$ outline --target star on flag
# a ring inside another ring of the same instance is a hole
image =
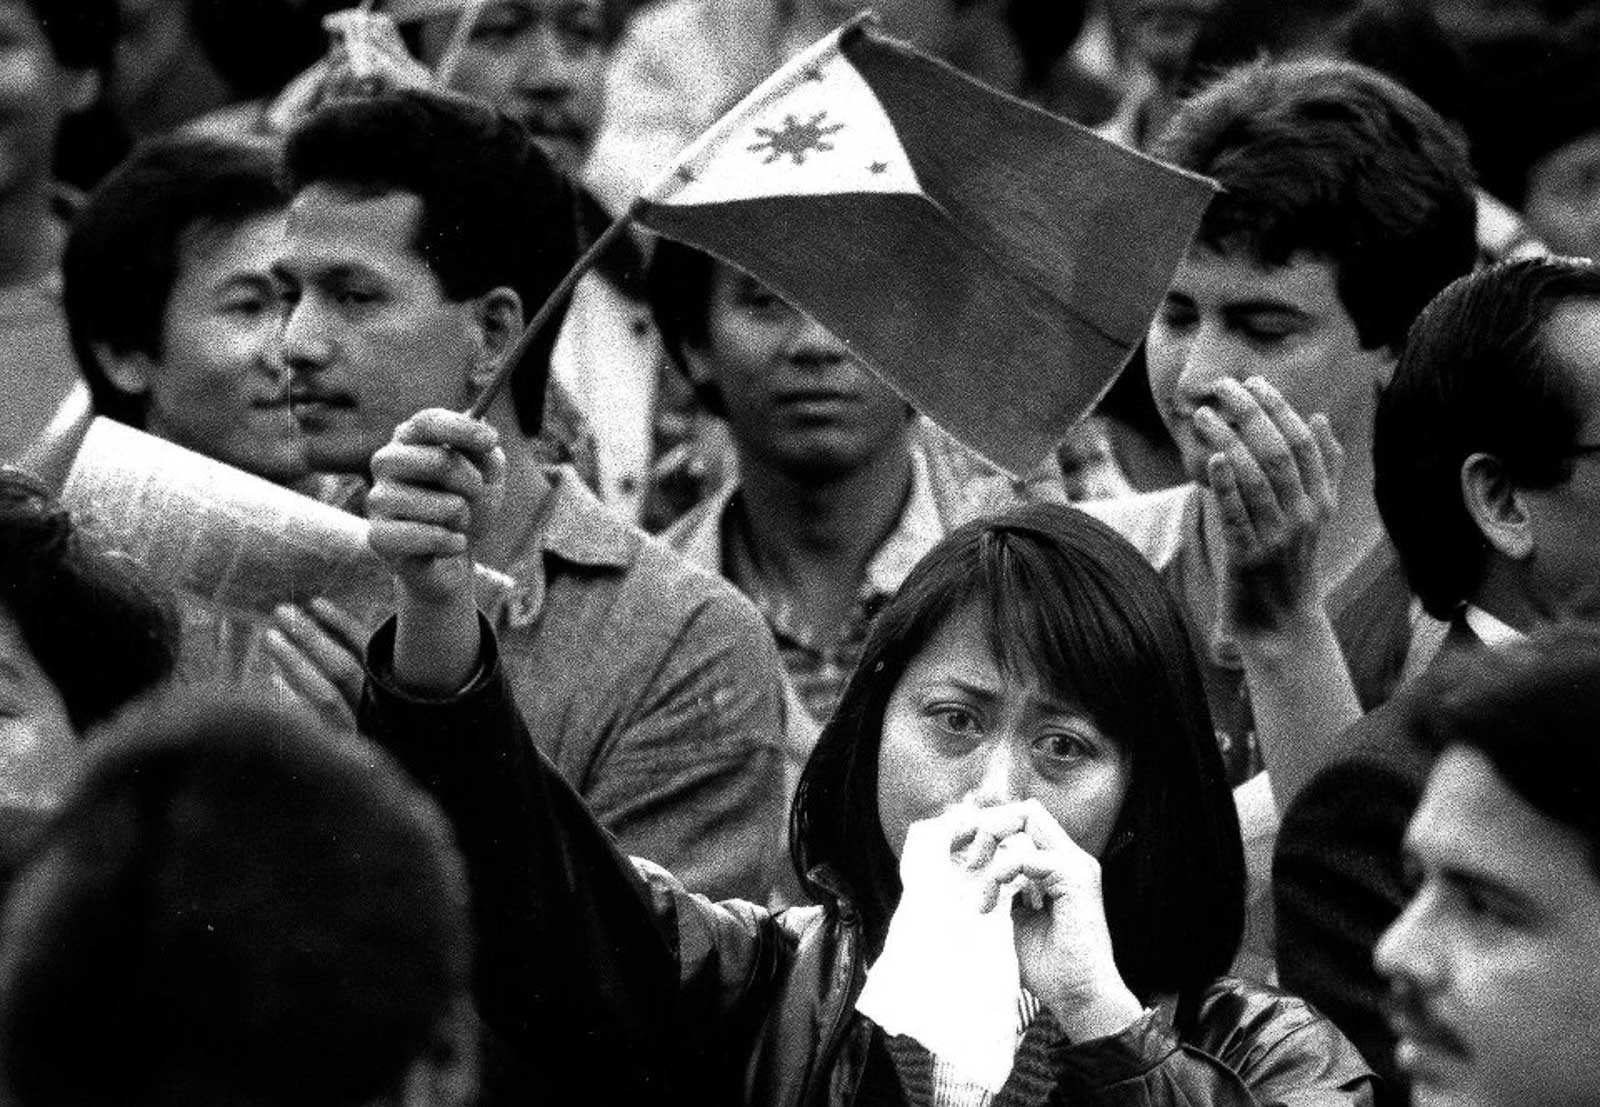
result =
[[[1214,191],[1211,182],[1162,164],[988,88],[857,21],[828,36],[773,75],[692,144],[629,210],[638,223],[744,269],[831,331],[913,404],[961,441],[1013,472],[1030,471],[1099,399],[1139,343]]]

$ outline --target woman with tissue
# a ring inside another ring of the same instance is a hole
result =
[[[792,855],[816,904],[779,910],[697,897],[651,863],[623,858],[528,737],[500,677],[492,631],[473,611],[470,574],[456,571],[494,496],[495,446],[481,428],[437,419],[428,442],[386,447],[375,464],[373,544],[399,578],[400,615],[373,638],[364,724],[433,791],[455,824],[477,897],[480,1013],[513,1062],[515,1092],[556,1102],[817,1105],[1370,1104],[1374,1077],[1338,1030],[1298,999],[1226,977],[1240,938],[1244,878],[1238,827],[1181,617],[1140,555],[1104,525],[1066,508],[1033,506],[959,528],[928,554],[877,617],[859,665],[803,776],[792,814]],[[641,791],[671,765],[637,766]]]

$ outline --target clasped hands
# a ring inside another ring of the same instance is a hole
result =
[[[1213,402],[1196,408],[1192,422],[1202,442],[1213,451],[1206,472],[1215,498],[1223,537],[1225,570],[1219,585],[1219,629],[1225,638],[1240,640],[1277,633],[1312,615],[1322,604],[1317,572],[1317,540],[1335,511],[1345,455],[1325,414],[1317,413],[1304,420],[1266,379],[1254,376],[1242,382],[1226,377],[1212,387]]]
[[[910,911],[993,911],[1009,892],[1020,982],[1051,1010],[1072,1041],[1101,1037],[1125,1028],[1142,1014],[1142,1006],[1127,987],[1116,966],[1102,899],[1100,862],[1078,845],[1036,799],[985,807],[965,803],[910,827],[901,855],[903,893],[897,912]]]

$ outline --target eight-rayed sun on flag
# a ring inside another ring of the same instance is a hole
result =
[[[1142,337],[1212,193],[1211,183],[1118,146],[1072,124],[988,88],[868,28],[860,18],[819,42],[768,79],[694,143],[633,207],[640,223],[744,269],[825,325],[914,404],[959,439],[1014,473],[1033,469],[1103,394]]]

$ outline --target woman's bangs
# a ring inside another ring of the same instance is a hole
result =
[[[993,535],[978,566],[984,585],[975,591],[984,597],[982,614],[990,647],[1003,673],[1018,679],[1032,678],[1054,698],[1077,705],[1111,732],[1127,735],[1134,713],[1129,710],[1137,696],[1147,662],[1132,645],[1126,620],[1092,576],[1054,550],[1046,550],[1014,533]]]

